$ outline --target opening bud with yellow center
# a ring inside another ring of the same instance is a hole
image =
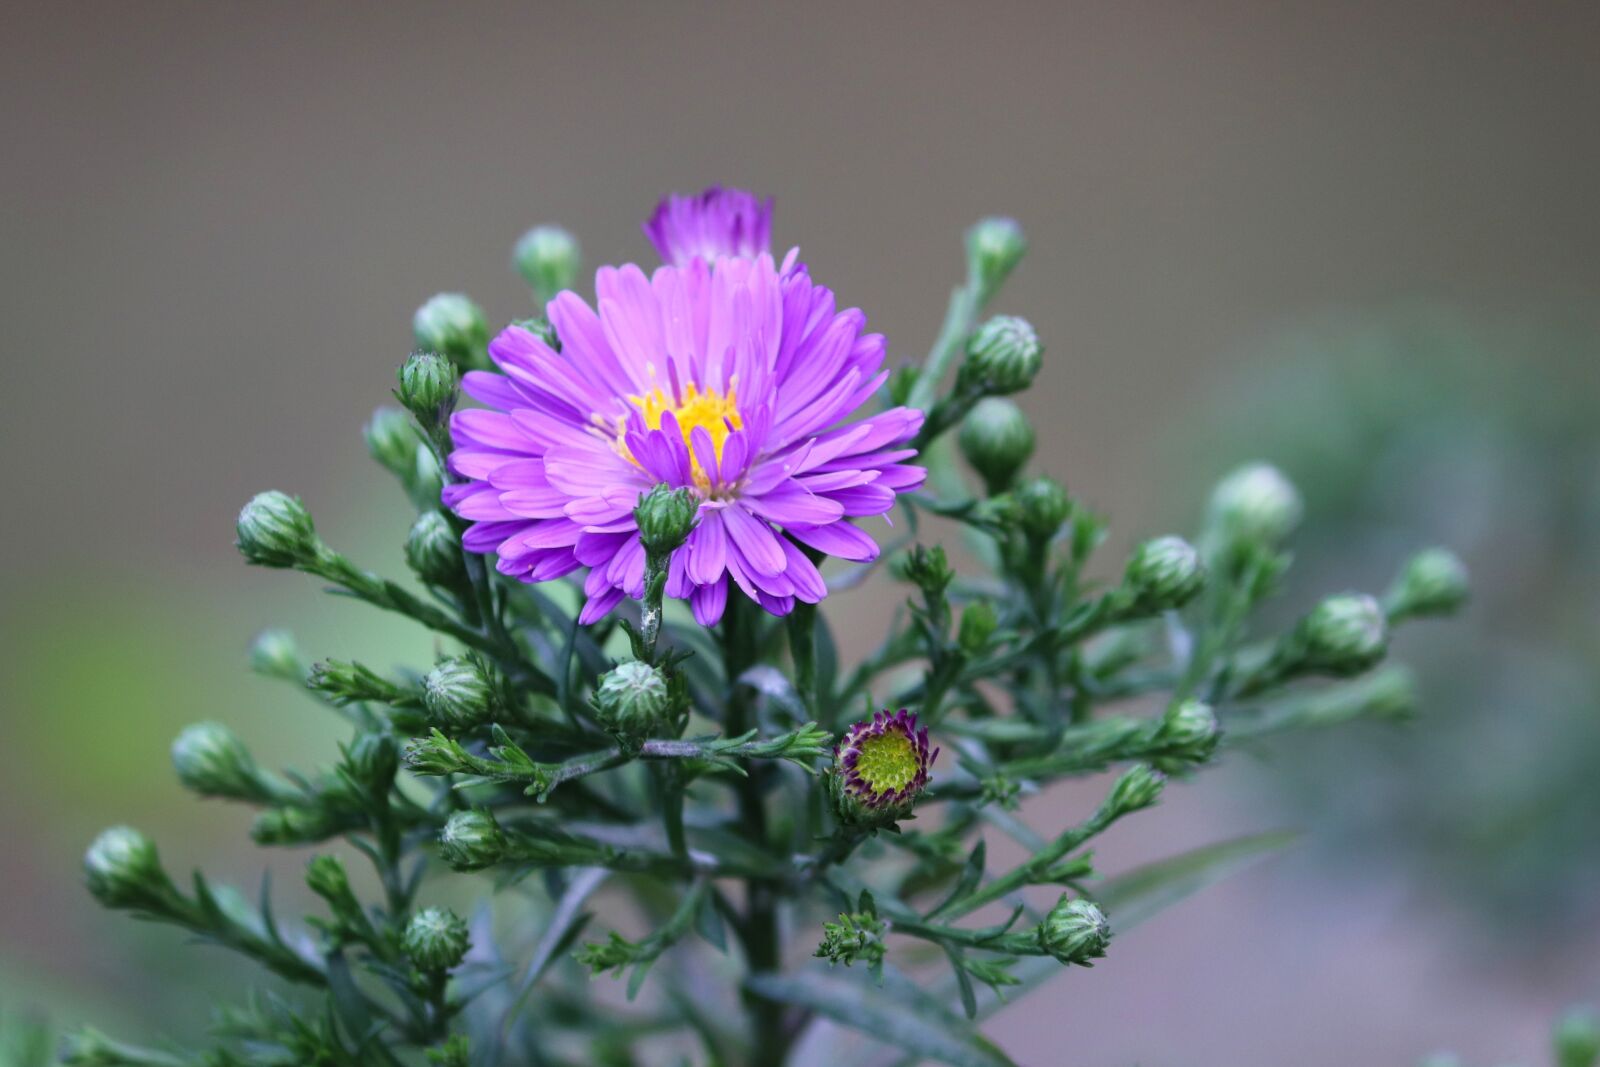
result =
[[[880,710],[870,721],[854,723],[835,748],[835,764],[831,777],[836,812],[843,823],[853,826],[882,826],[907,815],[929,781],[929,771],[940,750],[929,748],[927,727],[919,727],[916,716],[903,708],[894,714]]]

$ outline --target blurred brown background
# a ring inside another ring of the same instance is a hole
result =
[[[1024,222],[1034,249],[999,304],[1032,319],[1049,347],[1047,370],[1025,403],[1041,430],[1041,464],[1115,518],[1122,538],[1173,518],[1172,428],[1241,417],[1229,387],[1267,337],[1307,316],[1356,316],[1416,300],[1481,316],[1592,322],[1600,272],[1600,9],[1592,4],[693,5],[52,4],[10,5],[0,22],[0,287],[5,305],[0,532],[0,802],[7,811],[0,916],[0,1003],[43,1002],[55,1016],[186,1030],[204,1015],[182,978],[207,951],[170,952],[174,937],[99,915],[77,883],[78,853],[98,826],[138,820],[180,870],[219,850],[221,872],[250,883],[261,861],[240,845],[245,815],[186,801],[166,772],[166,741],[187,720],[231,721],[271,757],[314,759],[329,733],[312,710],[244,675],[242,648],[259,625],[289,621],[313,654],[425,651],[405,629],[345,632],[355,614],[294,581],[245,570],[230,549],[232,514],[258,488],[302,493],[333,540],[393,563],[405,507],[362,456],[359,423],[386,397],[415,305],[440,288],[471,292],[497,324],[529,309],[508,252],[524,226],[558,220],[581,236],[589,265],[649,257],[638,225],[660,193],[727,181],[777,195],[777,243],[800,243],[815,275],[868,313],[900,359],[921,356],[959,270],[959,230],[982,213],[1010,213]],[[1540,1062],[1547,1022],[1564,1003],[1600,994],[1600,934],[1591,923],[1565,931],[1563,949],[1502,966],[1500,952],[1438,920],[1424,886],[1352,850],[1345,868],[1372,864],[1373,876],[1324,885],[1284,861],[1260,868],[1128,936],[1101,968],[1065,976],[994,1026],[1024,1063],[1125,1064],[1407,1064],[1436,1046],[1458,1046],[1483,1062]],[[1202,781],[1117,860],[1276,823],[1239,777],[1249,766]],[[1492,355],[1490,377],[1545,373],[1558,391],[1593,389],[1597,363],[1506,346]]]

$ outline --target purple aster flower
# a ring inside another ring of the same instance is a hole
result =
[[[917,716],[902,708],[892,715],[886,711],[877,712],[870,721],[855,723],[837,744],[835,751],[835,767],[842,799],[867,812],[901,815],[928,784],[930,769],[939,752],[937,748],[929,750],[927,727],[918,728]]]
[[[711,264],[724,257],[751,258],[771,251],[770,235],[773,201],[769,198],[763,201],[748,191],[712,186],[696,196],[671,195],[661,200],[650,220],[642,228],[665,262],[673,266],[686,267],[698,256]]]
[[[641,494],[658,484],[690,488],[699,500],[697,526],[671,557],[666,595],[689,600],[698,623],[709,626],[721,619],[731,585],[776,616],[824,598],[827,588],[805,548],[859,562],[876,558],[879,546],[850,520],[890,512],[897,494],[920,486],[926,474],[905,445],[922,425],[923,412],[902,407],[845,423],[883,384],[884,338],[865,332],[860,310],[836,311],[833,294],[787,262],[782,269],[764,254],[662,267],[649,277],[635,264],[597,271],[597,311],[571,291],[560,293],[546,309],[562,345],[559,353],[530,331],[512,325],[488,346],[502,373],[471,372],[464,377],[465,392],[491,408],[456,412],[450,470],[465,481],[446,488],[444,502],[472,524],[462,539],[467,551],[498,554],[498,570],[528,582],[546,581],[588,566],[582,623],[594,623],[625,597],[643,597],[646,561],[633,514]]]

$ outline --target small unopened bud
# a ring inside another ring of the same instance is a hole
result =
[[[266,810],[260,813],[253,822],[250,831],[252,839],[259,845],[301,845],[324,841],[345,829],[331,812],[319,807],[285,806]]]
[[[443,660],[423,678],[423,699],[425,707],[436,721],[458,728],[467,728],[488,720],[495,711],[498,702],[496,682],[486,664],[476,657],[470,655]]]
[[[413,319],[414,340],[419,349],[440,353],[448,357],[458,368],[467,369],[484,366],[487,361],[488,330],[483,311],[465,295],[457,293],[442,293],[434,296],[417,309]]]
[[[204,722],[187,727],[173,742],[171,755],[178,777],[185,787],[203,796],[251,799],[260,796],[259,772],[254,760],[242,741],[228,727],[212,722]]]
[[[154,911],[168,900],[173,888],[162,866],[155,844],[141,832],[125,826],[107,829],[92,843],[85,856],[84,867],[87,885],[92,895],[106,908]]]
[[[1109,922],[1099,908],[1091,902],[1080,898],[1070,899],[1064,893],[1037,928],[1038,942],[1042,950],[1064,964],[1091,965],[1090,961],[1104,956],[1111,934]]]
[[[958,643],[961,649],[969,655],[975,655],[985,648],[998,625],[998,620],[994,607],[986,600],[971,602],[963,609],[958,630]]]
[[[268,491],[256,495],[241,511],[236,524],[236,546],[250,563],[269,567],[286,568],[307,564],[316,558],[320,545],[310,514],[299,500],[277,491]]]
[[[418,969],[425,972],[443,972],[458,966],[465,956],[469,946],[468,929],[465,921],[446,908],[428,907],[417,912],[408,923],[403,938],[403,948],[407,956]]]
[[[1553,1036],[1554,1055],[1557,1067],[1593,1067],[1600,1059],[1600,1021],[1591,1009],[1575,1008],[1566,1013],[1559,1022]]]
[[[1382,607],[1373,597],[1365,594],[1342,594],[1325,599],[1303,618],[1289,638],[1285,656],[1289,663],[1300,670],[1342,676],[1362,673],[1378,663],[1386,653],[1388,638],[1386,617]]]
[[[431,428],[443,422],[454,408],[458,398],[459,372],[450,359],[435,351],[419,351],[410,355],[397,372],[398,386],[397,395],[399,400],[423,426]]]
[[[346,749],[345,764],[351,777],[375,796],[386,793],[392,784],[398,769],[400,756],[398,742],[387,733],[364,732]]]
[[[1043,348],[1032,327],[1026,320],[1012,316],[997,316],[982,325],[967,344],[967,358],[961,370],[963,378],[989,395],[1005,395],[1027,389],[1041,367]]]
[[[1117,816],[1129,814],[1151,806],[1158,800],[1166,782],[1166,775],[1147,764],[1136,764],[1123,773],[1114,784],[1105,806]]]
[[[319,855],[312,858],[308,864],[306,874],[306,882],[311,891],[334,906],[336,910],[353,897],[344,866],[337,856]]]
[[[1026,481],[1010,493],[1016,511],[1017,519],[1023,531],[1035,540],[1043,541],[1053,537],[1071,514],[1072,504],[1066,490],[1059,482],[1047,477],[1037,477]]]
[[[917,545],[896,559],[895,577],[915,585],[930,599],[941,597],[955,577],[943,547]]]
[[[264,676],[294,681],[298,681],[305,675],[305,668],[297,644],[289,631],[281,629],[267,629],[258,634],[250,646],[249,655],[250,666],[253,671]]]
[[[442,858],[456,871],[468,871],[482,869],[496,864],[504,857],[508,843],[504,833],[492,815],[484,811],[473,810],[454,813],[447,821],[439,837]]]
[[[966,238],[969,269],[980,289],[980,297],[991,296],[1021,259],[1028,248],[1027,240],[1019,224],[1013,219],[1002,217],[989,217],[981,220],[967,232]]]
[[[575,237],[565,229],[555,225],[540,225],[527,230],[514,246],[513,261],[516,268],[533,291],[536,300],[542,303],[549,301],[560,291],[570,288],[576,276],[581,259],[580,246]]]
[[[460,544],[447,518],[439,511],[427,511],[419,515],[409,531],[405,547],[405,555],[408,564],[416,575],[427,584],[448,587],[459,583],[463,576],[463,556]]]
[[[674,489],[662,482],[641,496],[633,514],[639,529],[641,543],[648,554],[664,558],[682,545],[694,527],[698,514],[698,501],[687,488]]]
[[[1125,574],[1125,585],[1138,605],[1145,610],[1161,611],[1180,607],[1192,599],[1203,587],[1207,578],[1198,551],[1184,539],[1173,536],[1164,536],[1147,541],[1139,546],[1129,560]]]
[[[1271,547],[1282,541],[1301,521],[1303,506],[1299,492],[1281,471],[1267,463],[1251,463],[1238,468],[1225,477],[1213,490],[1208,507],[1208,528],[1227,545],[1256,544]]]
[[[376,410],[363,429],[363,434],[370,456],[402,481],[409,481],[415,470],[420,443],[417,433],[406,413],[397,408],[385,406]]]
[[[658,725],[669,706],[670,695],[666,679],[660,670],[649,664],[637,661],[628,661],[618,665],[602,677],[595,693],[596,717],[605,728],[623,737],[644,738]]]
[[[1189,698],[1170,708],[1164,716],[1158,729],[1157,739],[1177,757],[1186,761],[1196,762],[1206,759],[1215,750],[1220,734],[1218,721],[1212,707],[1197,699]]]
[[[1465,603],[1469,594],[1468,574],[1464,565],[1456,555],[1444,548],[1431,548],[1418,553],[1408,563],[1385,597],[1387,611],[1392,619],[1452,614]]]
[[[1034,451],[1036,434],[1024,413],[1010,400],[995,395],[980,399],[961,423],[957,440],[963,456],[984,481],[988,495],[993,496],[1009,488]]]

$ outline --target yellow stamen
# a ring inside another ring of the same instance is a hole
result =
[[[737,410],[735,390],[731,387],[725,396],[712,389],[701,390],[692,382],[682,389],[682,403],[675,403],[673,397],[658,386],[642,396],[632,396],[628,398],[640,411],[649,429],[660,429],[662,417],[667,411],[673,414],[685,442],[689,446],[692,474],[696,484],[703,492],[710,489],[710,478],[693,451],[691,436],[695,427],[703,427],[710,437],[716,458],[720,462],[725,442],[733,429],[742,429],[742,420]],[[633,457],[622,440],[620,424],[616,446],[622,455],[633,462]]]
[[[917,754],[909,737],[899,730],[891,730],[880,735],[862,740],[854,771],[872,791],[879,794],[892,790],[898,790],[909,784],[916,776],[918,764]]]

